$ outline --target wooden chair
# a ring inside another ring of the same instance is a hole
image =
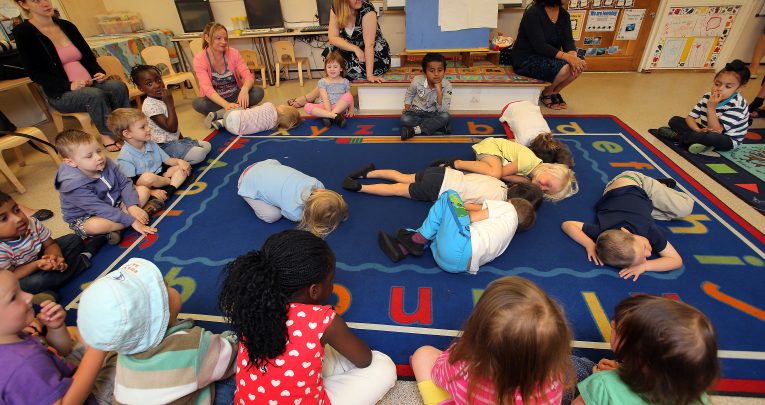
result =
[[[10,169],[2,155],[2,150],[13,149],[18,161],[19,166],[23,167],[26,163],[23,155],[17,147],[22,145],[30,141],[29,139],[17,136],[7,135],[0,137],[0,171],[16,189],[20,193],[25,193],[26,190],[15,175]],[[16,132],[22,133],[39,139],[48,141],[42,131],[35,127],[18,128]],[[35,143],[41,148],[53,159],[57,166],[61,164],[61,160],[56,152],[49,146],[42,143]]]
[[[275,56],[276,82],[276,87],[280,87],[280,76],[282,64],[286,69],[289,74],[288,65],[298,64],[297,65],[300,86],[304,85],[303,81],[302,66],[305,62],[309,78],[312,78],[310,64],[307,57],[296,58],[294,52],[294,47],[291,41],[275,41],[273,44],[273,48]]]
[[[106,55],[97,57],[97,62],[105,71],[107,76],[122,81],[127,85],[129,92],[129,98],[135,100],[138,109],[141,109],[141,97],[144,93],[136,87],[134,83],[130,82],[125,75],[122,64],[116,57],[109,55]]]
[[[239,50],[240,54],[248,66],[248,68],[254,72],[258,68],[260,71],[262,84],[262,88],[267,88],[266,75],[266,66],[260,62],[256,51],[250,50]]]
[[[189,46],[192,56],[192,58],[203,51],[203,39],[201,38],[197,38],[195,39],[194,39],[189,42]]]
[[[197,97],[199,96],[198,85],[194,76],[191,72],[175,72],[170,60],[169,54],[166,47],[161,46],[153,46],[145,48],[141,51],[141,55],[146,64],[158,66],[163,73],[162,80],[167,84],[181,84],[186,81],[190,82]]]

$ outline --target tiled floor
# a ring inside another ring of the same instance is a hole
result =
[[[586,73],[562,93],[566,98],[569,108],[563,112],[570,114],[611,114],[617,116],[670,157],[677,155],[647,133],[648,129],[664,125],[671,115],[685,115],[711,85],[713,74],[707,73],[672,72],[668,73]],[[7,181],[0,183],[0,189],[6,192],[12,192],[12,196],[22,203],[35,208],[45,207],[59,213],[59,198],[53,187],[53,179],[56,167],[47,157],[32,151],[24,146],[28,162],[25,167],[18,167],[8,153],[7,157],[12,168],[27,189],[26,194],[18,195]],[[676,162],[740,215],[752,223],[761,231],[765,232],[765,217],[740,200],[683,159],[679,157]],[[175,97],[182,134],[199,139],[208,135],[210,130],[204,127],[201,116],[191,109],[191,99],[185,99],[180,92],[176,92]],[[300,87],[296,80],[284,81],[280,88],[270,87],[266,88],[266,100],[278,104],[312,89],[317,80],[307,80],[305,87]],[[387,404],[421,404],[414,383],[402,382],[380,403]],[[765,399],[721,397],[714,397],[714,404],[765,404]],[[45,223],[57,237],[69,230],[58,215]],[[758,89],[756,81],[743,91],[746,98],[751,100]],[[43,123],[42,128],[51,140],[55,135],[52,125]],[[754,126],[765,126],[765,120],[760,120]],[[377,113],[395,113],[399,111],[373,111]],[[544,113],[555,114],[549,110]]]

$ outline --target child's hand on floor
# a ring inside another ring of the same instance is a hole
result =
[[[619,276],[624,279],[628,279],[633,276],[633,281],[637,281],[640,275],[646,271],[646,267],[645,263],[637,265],[631,266],[623,269],[619,272]]]
[[[599,266],[602,266],[603,264],[601,260],[598,256],[596,252],[594,244],[590,247],[586,247],[587,256],[589,261],[594,263]]]
[[[130,225],[135,229],[135,230],[143,235],[151,234],[155,234],[157,230],[157,229],[147,225],[141,223],[136,220]]]
[[[141,208],[136,205],[128,207],[128,213],[138,222],[142,224],[148,224],[149,218],[148,214]]]
[[[49,300],[47,300],[41,303],[41,309],[37,317],[38,321],[50,329],[58,329],[65,326],[64,324],[66,313],[61,305]]]
[[[150,191],[150,195],[164,202],[165,201],[167,200],[167,194],[165,190],[159,189],[154,189]]]
[[[355,109],[353,105],[350,105],[347,110],[345,116],[349,118],[354,116],[355,114]]]

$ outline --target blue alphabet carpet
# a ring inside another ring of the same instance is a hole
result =
[[[167,283],[181,291],[184,304],[181,317],[192,318],[216,332],[227,329],[216,303],[220,270],[237,255],[259,248],[269,235],[295,225],[284,219],[270,225],[259,221],[235,191],[239,174],[250,164],[270,157],[320,179],[326,187],[342,193],[350,207],[350,218],[326,239],[338,257],[334,293],[330,301],[354,330],[374,348],[390,355],[398,365],[401,377],[412,376],[407,360],[417,347],[427,344],[445,348],[456,335],[487,283],[504,275],[518,275],[532,279],[562,304],[574,331],[576,352],[596,360],[612,356],[608,346],[612,310],[621,299],[636,294],[655,294],[681,300],[702,309],[714,322],[719,336],[724,377],[717,389],[723,392],[765,393],[765,297],[760,290],[765,284],[765,236],[754,229],[619,120],[611,116],[549,116],[550,126],[574,153],[581,192],[557,204],[543,203],[534,229],[516,236],[505,253],[473,275],[444,273],[428,253],[392,264],[377,246],[377,231],[395,232],[398,227],[419,227],[431,204],[399,198],[366,195],[341,190],[340,183],[347,174],[369,162],[410,173],[423,169],[432,160],[445,157],[474,158],[470,146],[487,136],[505,134],[496,116],[453,116],[453,136],[419,136],[405,143],[399,142],[397,117],[363,116],[352,118],[344,131],[332,127],[322,132],[317,120],[308,120],[294,132],[276,132],[237,137],[221,130],[212,137],[213,150],[206,166],[196,168],[196,181],[177,195],[164,213],[155,219],[159,232],[141,239],[132,231],[124,231],[121,245],[104,248],[94,260],[94,267],[62,290],[63,302],[68,304],[70,322],[74,322],[79,294],[95,277],[115,269],[132,256],[154,261],[164,273]],[[675,177],[679,188],[691,194],[696,202],[692,216],[661,224],[684,259],[684,267],[675,271],[643,274],[636,282],[620,279],[615,269],[595,266],[587,261],[584,250],[560,231],[562,220],[593,221],[593,207],[608,180],[624,170],[638,170],[655,177]]]

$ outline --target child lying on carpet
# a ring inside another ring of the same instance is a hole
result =
[[[279,129],[288,130],[296,127],[301,123],[301,119],[299,111],[292,107],[285,105],[274,106],[270,101],[257,106],[246,109],[234,109],[226,111],[221,116],[219,112],[209,113],[205,121],[209,127],[217,129],[224,127],[226,130],[235,135],[245,135],[252,134],[272,129]]]
[[[704,94],[701,99],[685,118],[674,116],[669,121],[669,127],[662,127],[656,130],[648,130],[653,135],[679,143],[683,147],[687,147],[690,153],[702,153],[714,150],[726,151],[736,148],[743,142],[749,126],[749,111],[747,103],[740,91],[749,80],[750,72],[747,66],[740,59],[729,63],[715,75],[711,91]]]
[[[238,193],[250,205],[257,217],[267,223],[272,223],[284,217],[291,221],[299,222],[298,228],[308,231],[322,238],[329,234],[343,221],[348,218],[348,205],[340,195],[333,191],[326,189],[320,181],[273,159],[268,159],[254,164],[246,168],[240,176],[238,183]]]
[[[528,101],[522,100],[509,103],[498,120],[507,124],[514,136],[515,141],[528,148],[545,163],[560,163],[570,167],[574,166],[573,158],[569,148],[557,139],[553,137],[552,132],[542,114],[539,106]]]
[[[435,161],[434,165],[448,166],[454,169],[487,175],[510,182],[530,182],[539,186],[544,193],[547,200],[556,202],[578,193],[578,184],[574,172],[567,165],[556,163],[545,163],[528,148],[516,142],[501,138],[487,138],[472,146],[476,154],[476,160],[457,160],[451,159]]]
[[[425,405],[446,404],[466,405],[521,404],[560,404],[564,390],[572,378],[573,371],[569,359],[572,334],[561,307],[533,282],[517,276],[505,276],[490,283],[478,301],[462,328],[464,332],[444,352],[431,346],[423,346],[416,350],[410,360],[420,394]]]
[[[571,403],[577,405],[591,405],[620,403],[639,404],[706,404],[710,402],[707,393],[718,378],[720,371],[716,333],[710,320],[696,308],[678,301],[661,297],[640,295],[622,300],[616,307],[612,324],[611,347],[619,362],[603,359],[597,364],[592,375],[578,384],[580,396]]]
[[[635,282],[642,273],[648,271],[667,271],[679,268],[683,263],[681,257],[666,237],[663,230],[655,223],[654,219],[669,220],[687,216],[691,214],[694,202],[688,194],[675,190],[676,182],[671,179],[654,179],[639,172],[625,171],[613,178],[606,186],[602,196],[596,205],[597,223],[591,224],[575,221],[564,221],[561,226],[566,234],[586,249],[588,260],[598,265],[604,264],[620,269],[619,276],[625,279],[632,277]],[[648,259],[658,253],[658,258]]]
[[[485,201],[483,205],[464,203],[458,194],[452,190],[447,190],[442,194],[431,208],[421,227],[416,230],[401,228],[397,231],[395,238],[382,231],[378,234],[378,243],[385,254],[395,263],[410,254],[421,257],[429,243],[433,257],[440,268],[451,273],[464,273],[477,274],[479,267],[492,261],[506,250],[516,231],[523,232],[529,229],[534,225],[536,218],[535,210],[530,202],[519,198],[513,198],[507,201]]]
[[[224,279],[220,289],[219,306],[239,337],[236,380],[238,385],[233,403],[264,404],[270,403],[307,404],[338,404],[375,405],[396,382],[396,366],[386,354],[371,350],[366,343],[358,338],[331,306],[325,304],[332,293],[336,262],[334,253],[325,241],[308,232],[297,230],[287,230],[270,236],[259,250],[247,253],[231,261],[223,271]]]
[[[94,281],[83,293],[78,307],[77,322],[81,338],[91,348],[118,353],[114,391],[115,403],[125,404],[160,403],[212,404],[214,398],[216,403],[232,403],[234,387],[233,381],[216,382],[234,375],[237,342],[234,334],[228,331],[218,335],[194,325],[192,320],[178,320],[182,302],[180,292],[168,286],[156,265],[144,259],[132,258],[116,270]]]

